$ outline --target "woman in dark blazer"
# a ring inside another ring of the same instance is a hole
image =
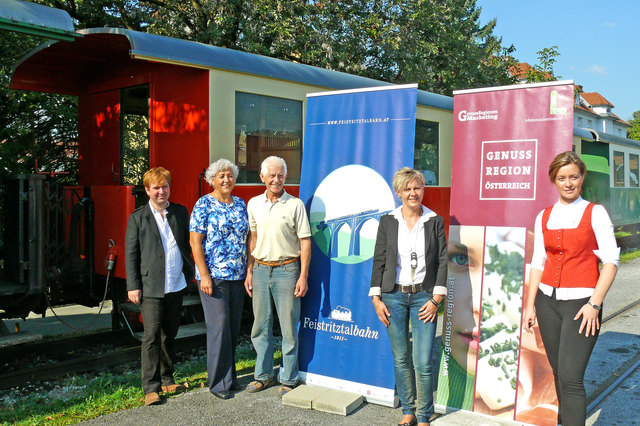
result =
[[[433,391],[432,348],[436,332],[437,311],[446,293],[447,253],[443,219],[422,205],[425,181],[421,172],[405,167],[396,172],[393,179],[393,187],[403,204],[389,214],[381,217],[376,240],[370,291],[369,295],[372,299],[378,318],[387,328],[392,350],[397,393],[401,403],[404,416],[398,425],[428,425],[430,417],[433,413]],[[411,323],[412,339],[408,336]]]

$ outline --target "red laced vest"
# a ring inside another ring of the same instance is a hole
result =
[[[584,212],[578,227],[574,229],[564,229],[550,230],[547,226],[552,207],[545,209],[542,219],[542,229],[547,257],[542,277],[541,282],[556,288],[595,287],[599,276],[599,260],[593,251],[598,249],[597,241],[591,225],[592,210],[595,204],[589,203]]]

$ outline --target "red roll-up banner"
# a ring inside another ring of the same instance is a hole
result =
[[[572,149],[574,89],[572,81],[544,83],[479,89],[454,92],[453,156],[449,240],[449,271],[447,300],[443,320],[443,353],[440,367],[436,407],[439,412],[460,409],[541,425],[556,425],[557,407],[553,378],[538,331],[531,335],[521,329],[522,308],[533,244],[533,228],[536,214],[556,201],[558,196],[548,178],[548,165],[558,153]]]

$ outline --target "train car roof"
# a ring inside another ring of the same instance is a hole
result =
[[[577,136],[583,139],[589,139],[595,142],[599,142],[610,143],[636,148],[640,148],[640,141],[605,133],[600,134],[596,130],[574,127],[574,136]]]
[[[81,92],[83,83],[87,81],[90,73],[99,73],[107,65],[130,59],[135,59],[208,69],[219,69],[295,82],[327,89],[339,90],[392,85],[390,83],[340,72],[250,53],[184,40],[119,28],[92,28],[78,31],[85,36],[73,42],[47,42],[33,50],[15,66],[11,87],[18,89],[61,93],[77,95]],[[419,89],[417,99],[419,105],[444,110],[453,111],[453,98],[424,91]]]

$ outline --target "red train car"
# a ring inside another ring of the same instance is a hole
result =
[[[84,36],[71,42],[48,42],[33,51],[16,66],[11,84],[14,89],[59,93],[78,96],[79,112],[79,188],[85,188],[93,203],[93,253],[90,268],[98,283],[106,273],[105,260],[110,253],[122,258],[127,217],[133,209],[147,201],[140,179],[148,167],[163,166],[172,172],[172,200],[191,208],[199,196],[209,190],[201,176],[210,162],[222,157],[234,161],[241,170],[235,194],[247,199],[263,191],[258,175],[260,162],[268,155],[279,155],[287,160],[289,171],[287,191],[294,194],[298,192],[307,93],[330,90],[380,86],[388,83],[343,73],[203,44],[122,29],[100,28],[80,31]],[[418,91],[415,160],[413,166],[424,171],[428,182],[424,203],[447,219],[449,204],[453,98]],[[117,283],[125,278],[124,262],[117,261],[113,275]]]

